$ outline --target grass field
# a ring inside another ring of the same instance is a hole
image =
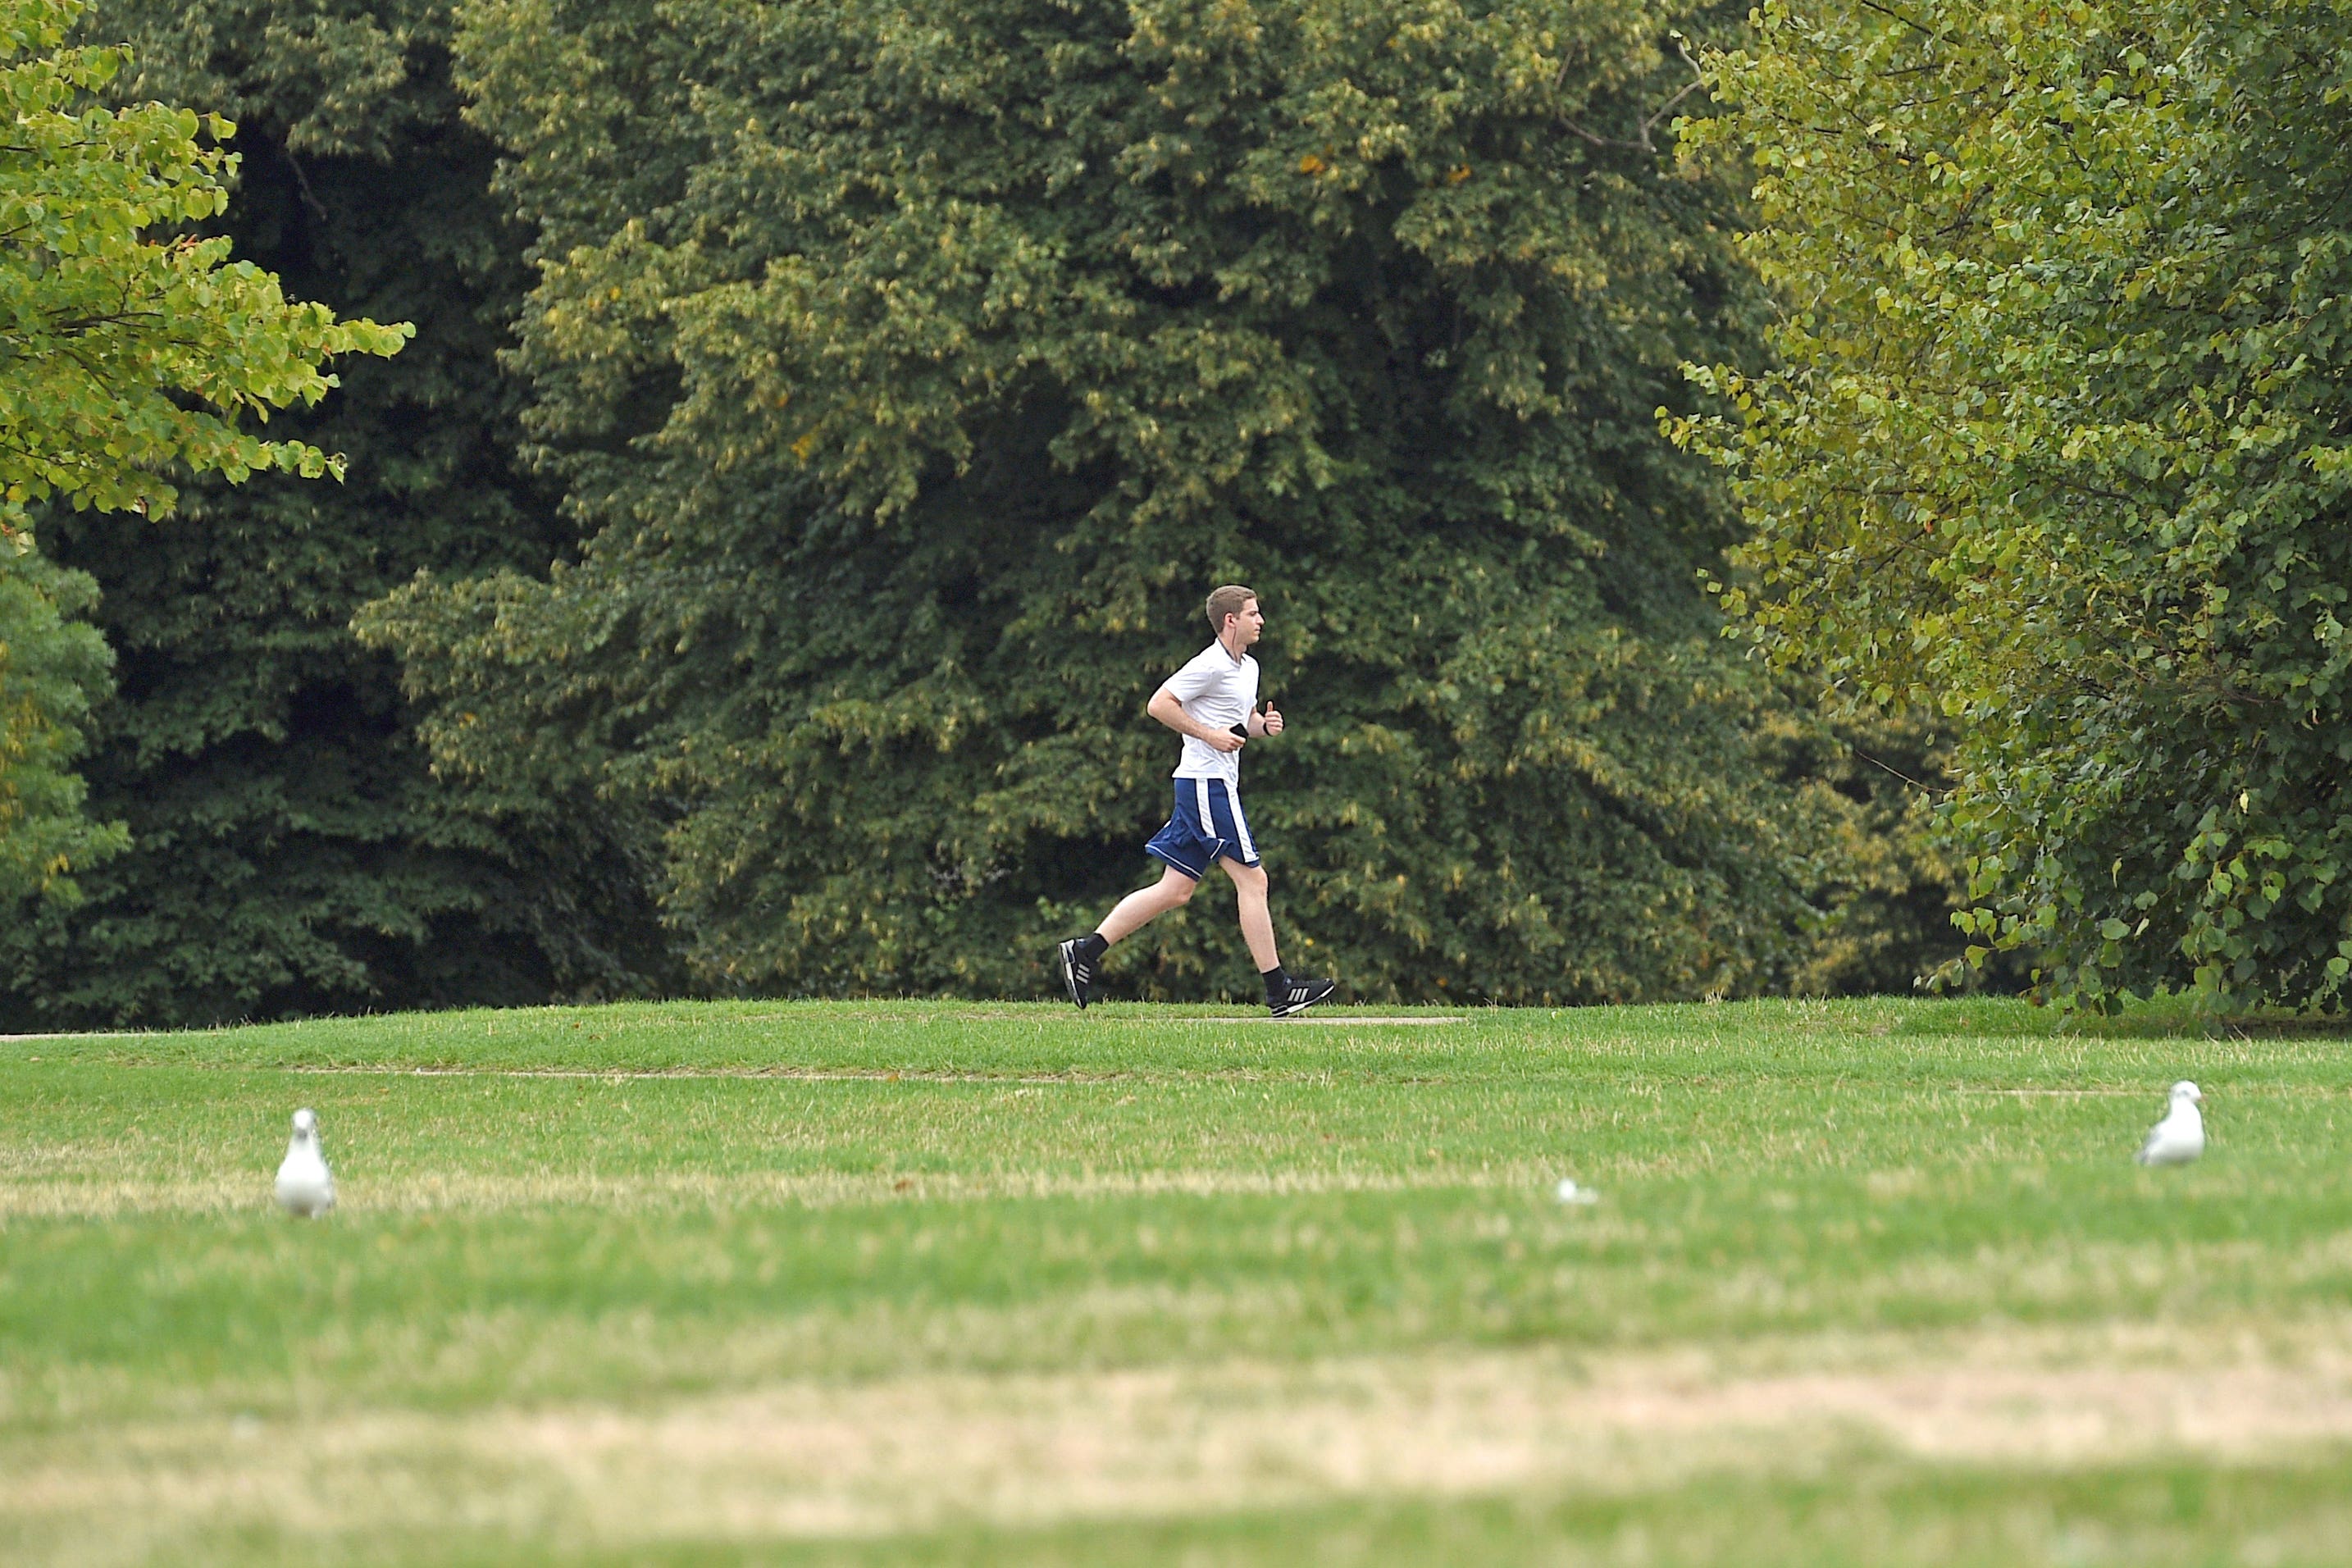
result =
[[[2352,1041],[2326,1033],[2217,1034],[2143,1019],[2076,1034],[2015,1003],[1866,1001],[1270,1023],[1203,1009],[747,1004],[407,1016],[184,1035],[0,1040],[0,1562],[10,1563],[956,1563],[2266,1564],[2352,1563]],[[318,1108],[342,1206],[317,1224],[280,1217],[268,1191],[292,1109]],[[2212,1150],[2197,1167],[2146,1173],[2129,1158],[2176,1077],[2203,1084]],[[1553,1200],[1563,1174],[1601,1191],[1589,1208]]]

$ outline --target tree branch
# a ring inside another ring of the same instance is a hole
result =
[[[1571,132],[1596,147],[1654,153],[1658,150],[1651,140],[1651,132],[1685,97],[1704,85],[1704,79],[1696,61],[1692,58],[1685,44],[1677,38],[1676,47],[1682,58],[1694,70],[1694,79],[1685,85],[1637,125],[1634,138],[1630,140],[1604,137],[1563,116],[1561,121]]]

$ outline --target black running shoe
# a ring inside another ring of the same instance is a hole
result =
[[[1058,945],[1066,991],[1072,1002],[1082,1011],[1088,1005],[1097,972],[1096,964],[1083,954],[1080,948],[1081,939],[1067,939]]]
[[[1276,1018],[1294,1016],[1328,998],[1336,989],[1336,979],[1304,980],[1291,979],[1278,996],[1269,996],[1268,1005],[1271,1015]]]

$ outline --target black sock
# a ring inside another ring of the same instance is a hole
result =
[[[1277,966],[1262,973],[1269,1001],[1279,1000],[1286,994],[1288,984],[1286,973],[1281,966]]]
[[[1077,940],[1077,951],[1084,961],[1090,963],[1098,962],[1107,951],[1110,943],[1097,931],[1089,933]]]

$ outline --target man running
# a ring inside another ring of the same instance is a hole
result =
[[[1331,995],[1336,981],[1290,979],[1280,965],[1267,901],[1268,879],[1255,848],[1238,795],[1239,753],[1249,739],[1280,735],[1284,718],[1273,706],[1255,711],[1259,666],[1246,651],[1262,635],[1265,618],[1252,589],[1226,584],[1209,594],[1205,608],[1216,639],[1160,687],[1148,704],[1149,715],[1184,737],[1181,759],[1174,773],[1174,813],[1144,850],[1167,867],[1158,884],[1128,894],[1091,934],[1063,941],[1058,947],[1068,995],[1081,1010],[1090,1003],[1095,977],[1108,947],[1166,911],[1187,904],[1212,863],[1222,867],[1236,886],[1241,930],[1265,983],[1268,1008],[1275,1017],[1294,1016]]]

